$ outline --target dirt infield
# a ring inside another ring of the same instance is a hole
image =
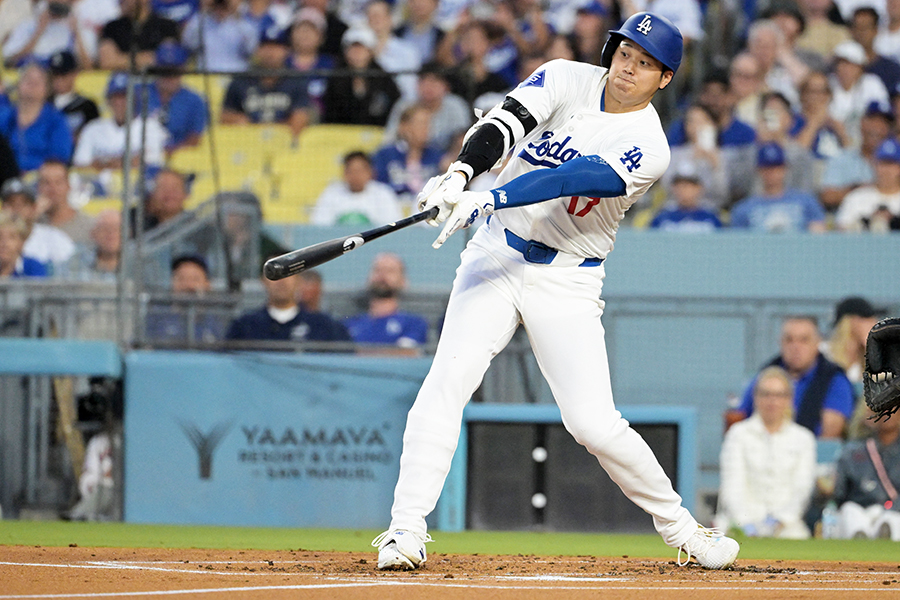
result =
[[[645,559],[592,557],[487,556],[430,554],[426,569],[415,572],[375,572],[373,554],[355,553],[132,549],[0,546],[0,599],[43,598],[223,598],[274,599],[299,598],[347,600],[369,598],[438,599],[516,599],[561,598],[577,600],[601,597],[605,600],[651,598],[729,599],[734,598],[845,598],[900,597],[900,563],[844,563],[740,560],[733,570],[708,571],[693,565],[678,568],[673,559]]]

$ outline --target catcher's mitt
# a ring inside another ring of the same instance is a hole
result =
[[[875,421],[889,417],[900,408],[900,318],[894,317],[880,320],[868,334],[866,352],[866,368],[863,376],[864,394],[867,405],[875,414]]]

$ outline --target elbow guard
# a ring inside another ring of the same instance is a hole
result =
[[[474,168],[474,177],[491,169],[506,155],[516,142],[532,131],[537,125],[537,121],[523,105],[513,98],[507,97],[502,103],[491,110],[469,131],[458,159]]]

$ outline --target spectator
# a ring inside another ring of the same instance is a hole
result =
[[[850,191],[842,201],[835,216],[835,224],[839,230],[856,232],[863,231],[883,232],[900,229],[900,143],[894,138],[887,138],[875,152],[875,181],[873,185],[863,186]]]
[[[162,305],[152,305],[148,311],[146,329],[147,340],[151,342],[200,343],[211,343],[222,339],[225,332],[226,324],[221,318],[201,308],[191,311],[191,306],[196,298],[201,297],[211,289],[208,267],[205,258],[196,254],[177,255],[172,261],[170,286],[174,299],[173,303]]]
[[[837,120],[843,122],[854,143],[858,144],[860,139],[860,122],[863,114],[873,105],[884,111],[890,110],[890,101],[887,90],[879,78],[864,71],[867,60],[865,50],[856,42],[848,41],[839,45],[834,52],[834,71],[830,79],[832,94],[832,100],[828,111]]]
[[[224,72],[242,72],[248,69],[250,60],[254,53],[260,36],[259,30],[251,23],[241,18],[237,11],[241,0],[201,0],[202,10],[193,16],[185,25],[181,40],[183,44],[198,55],[198,67],[206,70]]]
[[[142,150],[143,150],[145,164],[151,167],[160,167],[164,161],[164,149],[167,137],[166,131],[155,116],[150,115],[145,119],[136,112],[130,124],[126,124],[127,112],[127,94],[128,74],[117,71],[110,76],[106,90],[106,95],[110,116],[92,121],[86,125],[82,131],[73,156],[73,165],[77,167],[87,167],[100,171],[106,169],[122,169],[127,163],[125,155],[127,130],[130,126],[131,156],[131,166],[138,167]]]
[[[20,170],[29,171],[37,169],[45,160],[52,158],[68,162],[72,155],[73,140],[64,116],[48,100],[50,91],[48,75],[44,68],[34,62],[22,69],[18,83],[18,95],[15,104],[0,105],[0,132],[9,142]]]
[[[367,225],[394,221],[402,218],[400,204],[392,188],[387,184],[374,180],[371,160],[368,155],[360,151],[352,151],[344,157],[343,181],[332,183],[326,187],[318,199],[311,215],[311,223],[319,226],[342,225]]]
[[[878,320],[878,315],[886,313],[884,308],[876,308],[865,298],[853,296],[842,299],[836,306],[831,335],[826,348],[829,359],[844,369],[848,379],[853,385],[857,397],[862,394],[862,378],[865,365],[865,352],[868,334]]]
[[[148,111],[155,116],[168,134],[165,149],[169,154],[180,148],[197,146],[207,126],[207,105],[201,96],[182,85],[182,69],[188,58],[188,51],[176,42],[166,41],[159,46],[156,53],[156,65],[164,69],[147,88],[148,96]]]
[[[799,84],[809,71],[809,67],[800,59],[788,44],[783,31],[780,26],[773,21],[765,19],[755,21],[751,24],[748,31],[747,50],[758,62],[766,88],[771,91],[778,91],[791,101],[792,105],[796,105],[798,98],[797,88]]]
[[[829,14],[832,4],[832,0],[800,0],[799,5],[806,24],[804,32],[797,41],[797,47],[815,52],[826,58],[832,55],[839,44],[849,40],[849,32],[845,26],[836,24],[830,20]]]
[[[882,55],[875,50],[875,40],[878,33],[879,15],[877,11],[870,6],[864,6],[854,10],[850,24],[850,32],[852,39],[860,45],[866,52],[867,61],[865,69],[867,73],[874,74],[880,78],[886,89],[890,92],[897,89],[898,84],[900,84],[900,63]]]
[[[689,164],[694,165],[705,195],[705,199],[711,202],[714,207],[724,208],[730,205],[730,186],[728,173],[726,169],[726,159],[718,143],[719,135],[715,119],[711,111],[701,104],[693,104],[686,110],[683,122],[683,129],[686,142],[671,149],[671,165]],[[663,174],[661,181],[665,189],[671,189],[674,171],[670,169]]]
[[[812,154],[806,147],[795,140],[794,136],[798,130],[796,117],[787,99],[777,92],[769,92],[763,95],[760,114],[757,126],[757,138],[760,143],[774,142],[784,149],[786,157],[787,176],[785,184],[787,188],[813,193],[817,187],[816,173]]]
[[[49,70],[51,75],[52,105],[64,115],[73,139],[77,141],[78,135],[85,124],[99,117],[99,110],[95,102],[91,99],[78,93],[75,89],[75,82],[79,72],[74,55],[67,49],[54,54],[49,61]]]
[[[23,255],[23,247],[28,234],[28,226],[26,222],[13,213],[3,210],[0,214],[0,278],[35,277],[44,277],[48,275],[48,269],[45,264],[33,258]]]
[[[96,34],[91,28],[79,23],[77,16],[72,12],[73,0],[53,0],[46,3],[38,3],[32,16],[18,25],[11,33],[3,45],[4,64],[8,67],[20,67],[31,61],[38,61],[46,63],[53,54],[62,50],[68,50],[76,56],[79,63],[86,68],[92,67],[95,61],[97,52],[97,41]]]
[[[814,180],[820,184],[825,160],[836,156],[843,150],[852,146],[852,141],[843,122],[836,119],[829,113],[829,107],[832,97],[828,76],[823,72],[811,71],[800,85],[800,114],[796,116],[795,134],[797,143],[808,150],[816,161]]]
[[[392,73],[403,98],[412,100],[417,96],[416,83],[416,75],[422,64],[422,57],[418,55],[414,46],[394,35],[391,11],[391,5],[385,0],[369,0],[365,9],[368,26],[375,35],[376,41],[374,52],[376,62],[388,72]]]
[[[760,15],[764,19],[769,19],[779,26],[784,36],[784,47],[779,49],[779,62],[789,70],[795,85],[805,76],[803,66],[807,69],[822,71],[827,68],[827,56],[822,55],[817,52],[797,46],[797,40],[805,32],[806,21],[795,0],[776,0]],[[802,64],[789,65],[793,61],[798,61]]]
[[[230,125],[254,123],[279,123],[287,125],[295,138],[310,121],[310,101],[302,81],[293,77],[282,77],[272,74],[237,76],[229,85],[225,95],[220,119],[221,123]],[[280,29],[276,25],[272,25],[262,33],[257,51],[258,66],[264,71],[273,71],[283,68],[289,52],[288,32]]]
[[[36,222],[37,216],[36,200],[33,191],[19,179],[9,179],[0,190],[0,201],[2,201],[2,211],[10,213],[23,221],[27,228],[27,233],[21,253],[48,266],[49,272],[53,272],[64,265],[73,255],[75,251],[75,246],[70,237],[56,227]]]
[[[427,342],[428,322],[420,316],[400,311],[400,297],[408,285],[403,261],[398,255],[391,253],[379,253],[373,260],[369,273],[366,292],[368,308],[366,313],[347,318],[345,322],[353,341],[363,344],[393,345],[403,349],[412,349],[421,347]]]
[[[756,134],[752,126],[737,119],[735,112],[735,96],[730,87],[727,74],[713,71],[706,76],[699,92],[697,102],[708,110],[712,115],[718,130],[717,144],[721,151],[728,176],[729,190],[726,207],[749,194],[754,185],[754,173],[753,169]],[[667,133],[670,145],[674,148],[686,143],[685,121],[681,120],[672,124]]]
[[[858,148],[850,146],[825,162],[820,183],[820,200],[826,210],[833,211],[837,209],[848,192],[858,186],[874,183],[874,174],[875,152],[882,142],[889,137],[894,121],[893,115],[882,110],[876,106],[869,109],[862,117],[860,124],[860,134],[861,142]]]
[[[732,60],[729,67],[729,86],[735,96],[735,115],[737,119],[746,123],[753,123],[757,120],[760,108],[762,94],[765,88],[759,64],[756,58],[748,52],[744,51],[737,54]]]
[[[424,64],[419,73],[417,87],[418,95],[416,101],[400,100],[393,106],[385,130],[385,141],[391,141],[396,139],[401,115],[404,111],[415,104],[423,107],[429,111],[430,118],[429,127],[429,143],[445,151],[449,148],[455,134],[466,131],[472,122],[472,112],[468,104],[461,97],[450,93],[447,71],[436,62]]]
[[[896,0],[887,0],[886,4],[887,20],[882,25],[875,41],[875,49],[879,54],[895,61],[900,62],[900,1]]]
[[[349,70],[348,74],[336,76],[329,78],[323,100],[324,108],[323,122],[384,126],[392,107],[400,96],[400,91],[390,75],[374,61],[374,54],[377,43],[374,33],[367,29],[350,29],[345,34],[343,40],[344,51],[342,68]]]
[[[195,15],[199,12],[200,6],[199,0],[152,0],[151,4],[152,12],[159,16],[173,21],[178,24],[179,31],[183,30],[186,23]]]
[[[333,69],[337,63],[336,58],[321,51],[327,25],[326,20],[322,13],[316,9],[307,7],[299,10],[289,31],[290,47],[290,53],[285,62],[286,67],[294,69],[302,73],[313,71],[324,71]],[[304,85],[312,106],[316,112],[317,121],[324,112],[324,102],[323,98],[328,81],[327,77],[310,75],[299,79]]]
[[[307,312],[320,312],[321,300],[323,286],[321,273],[314,269],[310,269],[299,272],[295,277],[298,279],[297,286],[297,303],[301,309]]]
[[[325,54],[337,57],[341,56],[343,46],[342,41],[344,35],[348,29],[348,25],[333,11],[329,10],[330,0],[300,0],[299,4],[301,8],[312,8],[316,10],[325,17],[326,23],[324,34],[324,40],[321,47],[321,51]]]
[[[655,215],[650,224],[651,228],[669,231],[691,233],[712,232],[723,226],[715,212],[705,205],[704,187],[701,172],[694,163],[686,161],[669,170],[674,171],[670,183],[667,187],[670,197],[669,202]]]
[[[301,308],[297,303],[297,277],[288,277],[274,282],[264,277],[262,281],[266,291],[267,301],[264,307],[241,315],[231,323],[226,335],[227,340],[245,341],[254,340],[275,340],[305,342],[349,342],[351,339],[344,325],[321,312],[309,312]]]
[[[731,227],[750,229],[762,232],[809,231],[818,233],[825,231],[825,213],[815,197],[808,193],[786,188],[787,170],[785,152],[781,146],[773,142],[767,142],[759,147],[757,162],[757,169],[762,191],[757,195],[752,195],[736,204],[731,213]]]
[[[82,248],[80,252],[71,260],[67,268],[67,276],[76,280],[96,280],[113,282],[118,270],[121,248],[121,212],[113,209],[106,209],[97,215],[90,233],[91,245]]]
[[[159,171],[154,180],[154,184],[147,200],[144,223],[144,231],[170,221],[185,211],[185,203],[188,197],[187,185],[183,175],[174,170],[165,168]]]
[[[600,66],[602,50],[610,25],[610,16],[608,10],[601,0],[592,0],[577,9],[576,16],[571,35],[576,53],[576,60]]]
[[[428,179],[438,174],[443,153],[439,148],[429,145],[429,130],[430,112],[422,105],[412,105],[405,110],[400,118],[397,141],[383,146],[376,151],[371,158],[376,180],[390,185],[400,201],[410,207],[414,206],[416,196],[423,188]]]
[[[478,99],[484,95],[502,94],[514,87],[488,65],[487,58],[491,45],[492,35],[497,35],[496,25],[482,21],[472,21],[461,27],[458,34],[461,57],[455,61],[455,66],[448,70],[448,79],[452,93],[461,97],[472,104],[478,104]]]
[[[868,418],[864,421],[873,432],[868,439],[850,441],[845,445],[837,462],[835,487],[832,499],[839,507],[838,538],[882,538],[900,542],[900,504],[896,500],[896,486],[900,485],[900,418],[892,418],[872,421],[873,413],[868,410]]]
[[[795,316],[786,318],[783,323],[780,344],[782,353],[766,366],[779,366],[787,371],[795,385],[793,404],[795,422],[814,432],[818,438],[840,438],[853,409],[854,399],[852,386],[841,368],[824,357],[819,350],[821,340],[816,320],[812,317]],[[752,414],[753,408],[752,391],[756,384],[756,376],[744,393],[740,408],[728,412],[726,420],[733,423]]]
[[[76,244],[84,246],[91,244],[91,234],[94,224],[94,219],[73,207],[69,202],[71,191],[69,169],[66,163],[52,159],[45,162],[38,170],[37,191],[37,200],[38,210],[42,213],[38,220],[61,230]]]
[[[394,31],[395,36],[413,46],[415,55],[424,63],[434,60],[437,48],[445,36],[444,31],[436,25],[435,16],[439,4],[437,0],[406,0],[406,17]]]
[[[753,415],[734,425],[726,432],[720,456],[720,482],[719,507],[716,525],[724,530],[737,526],[747,536],[775,537],[793,539],[806,539],[811,535],[802,518],[812,496],[816,479],[816,439],[810,431],[792,421],[794,386],[788,373],[779,366],[769,366],[760,373],[753,387]]]
[[[180,31],[177,23],[152,12],[151,0],[121,0],[122,16],[105,24],[100,34],[99,55],[99,65],[101,69],[126,71],[131,69],[133,51],[135,67],[141,69],[155,64],[156,51],[164,41],[179,41]]]

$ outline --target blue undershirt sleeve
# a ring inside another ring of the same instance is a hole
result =
[[[609,164],[597,155],[579,157],[568,161],[556,168],[535,170],[524,174],[497,188],[492,191],[497,209],[527,205],[565,196],[608,197],[622,196],[626,190],[625,183]]]

